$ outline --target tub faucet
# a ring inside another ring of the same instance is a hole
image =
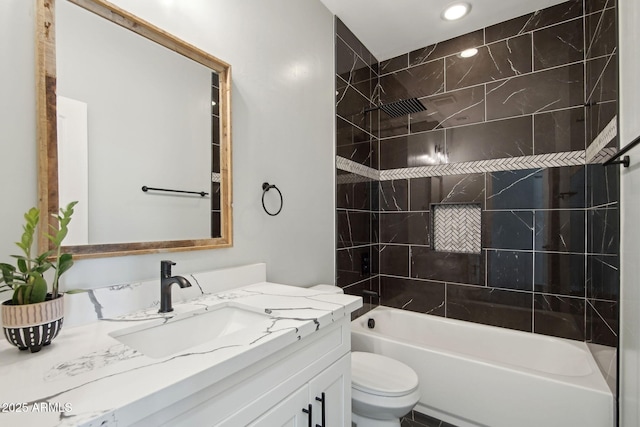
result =
[[[171,296],[171,285],[176,283],[181,287],[179,288],[191,287],[191,284],[188,280],[181,276],[171,276],[171,266],[177,264],[169,260],[163,260],[161,263],[161,296],[159,313],[165,313],[173,311]]]

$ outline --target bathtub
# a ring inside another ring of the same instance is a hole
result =
[[[503,427],[613,427],[615,414],[613,395],[585,343],[439,317],[380,306],[352,321],[352,350],[357,351],[368,351],[392,357],[412,367],[418,374],[422,397],[415,410],[461,427],[474,426]],[[368,328],[368,319],[375,319],[374,329]]]

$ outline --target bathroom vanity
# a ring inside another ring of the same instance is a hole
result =
[[[0,342],[0,374],[4,383],[13,385],[1,389],[0,425],[41,426],[69,425],[90,426],[140,426],[249,425],[264,426],[293,425],[350,426],[350,314],[363,304],[358,297],[257,281],[264,273],[264,265],[250,266],[258,274],[248,273],[241,268],[186,276],[195,284],[189,293],[174,289],[174,312],[159,314],[157,304],[160,283],[150,282],[106,288],[86,293],[66,296],[70,323],[86,323],[78,326],[66,325],[51,346],[38,353],[21,352],[4,341]],[[145,309],[114,315],[145,299],[153,297]]]

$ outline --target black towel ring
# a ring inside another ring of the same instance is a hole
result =
[[[262,197],[262,204],[263,208],[267,214],[271,216],[275,216],[279,214],[281,211],[283,207],[283,197],[281,191],[274,185],[270,185],[269,183],[265,182],[262,185],[263,192]],[[268,191],[272,188],[274,188],[278,193],[280,197],[280,207],[276,213],[273,213],[269,212],[265,206],[264,198],[267,191]]]

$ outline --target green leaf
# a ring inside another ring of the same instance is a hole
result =
[[[42,275],[45,272],[50,269],[53,265],[51,262],[47,261],[46,261],[39,265],[38,265],[31,270]]]
[[[5,263],[0,263],[0,270],[2,273],[2,281],[3,281],[8,284],[13,280],[14,274],[16,270],[17,269],[13,266]]]
[[[57,293],[59,277],[73,266],[72,256],[68,254],[61,254],[61,244],[68,234],[68,226],[74,211],[74,206],[79,202],[72,202],[52,215],[56,221],[47,221],[47,226],[42,226],[41,231],[51,243],[50,250],[38,255],[33,248],[40,218],[40,211],[35,207],[28,210],[24,215],[23,231],[20,239],[16,244],[22,251],[23,255],[12,255],[16,260],[16,266],[0,263],[0,292],[10,289],[14,290],[13,300],[15,304],[26,304],[44,301],[47,294],[47,284],[43,274],[52,267],[56,270],[52,284],[51,293]],[[50,261],[53,257],[54,261]]]
[[[47,292],[47,284],[45,280],[40,274],[33,275],[34,279],[33,283],[31,287],[32,288],[29,297],[28,303],[32,304],[33,303],[43,302],[45,300]]]
[[[31,246],[32,240],[32,234],[30,234],[32,230],[28,227],[26,227],[20,243],[16,242],[16,244],[24,250],[25,250]]]
[[[66,254],[66,253],[61,255],[58,261],[58,279],[64,273],[70,269],[73,265],[72,255],[70,254]]]
[[[62,242],[68,233],[68,225],[74,212],[73,207],[79,202],[75,201],[70,203],[64,208],[62,208],[58,214],[52,214],[52,216],[56,218],[58,223],[58,227],[57,228],[50,225],[50,228],[53,234],[47,234],[47,238],[57,247],[61,245]]]
[[[25,297],[24,295],[27,288],[27,285],[22,285],[18,287],[17,287],[14,293],[13,298],[13,302],[14,304],[21,305],[25,303]]]
[[[19,271],[23,273],[26,273],[27,271],[27,264],[25,259],[18,259],[17,263]]]
[[[67,294],[76,294],[89,292],[89,290],[81,289],[74,289],[72,290],[68,290],[64,292]]]
[[[55,252],[52,250],[45,252],[37,257],[36,259],[35,257],[35,262],[38,264],[43,264],[49,256],[50,256]]]

